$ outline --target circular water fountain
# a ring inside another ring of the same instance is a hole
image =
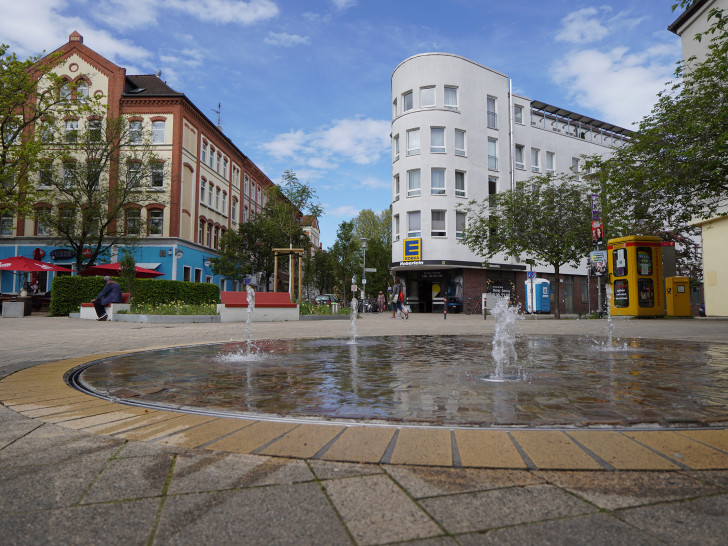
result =
[[[115,357],[99,361],[74,374],[74,381],[89,391],[111,399],[194,412],[297,418],[338,419],[451,426],[629,426],[640,425],[693,426],[728,420],[728,344],[681,342],[563,336],[522,336],[513,342],[514,355],[501,367],[501,381],[492,381],[498,368],[492,354],[493,340],[491,336],[388,336],[351,339],[283,340],[257,340],[253,352],[245,342],[158,350]]]

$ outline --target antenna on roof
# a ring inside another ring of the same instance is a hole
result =
[[[211,110],[217,114],[217,126],[221,131],[221,104],[219,101],[217,109],[213,109]]]

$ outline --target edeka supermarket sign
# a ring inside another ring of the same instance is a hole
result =
[[[403,240],[403,261],[405,262],[422,261],[422,238],[408,238]]]

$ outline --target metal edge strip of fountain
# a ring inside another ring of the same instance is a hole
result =
[[[220,418],[247,419],[259,421],[340,426],[360,426],[365,427],[435,429],[450,430],[535,431],[676,431],[715,430],[724,427],[724,425],[667,426],[652,422],[636,424],[632,426],[604,425],[605,424],[580,426],[574,425],[544,425],[538,426],[513,424],[509,425],[463,425],[407,422],[327,417],[284,416],[273,414],[205,409],[192,406],[166,404],[162,402],[151,402],[111,396],[96,391],[81,380],[81,374],[87,369],[108,360],[126,355],[170,349],[222,345],[230,342],[217,342],[186,345],[126,352],[116,355],[92,360],[74,367],[64,373],[63,380],[70,387],[85,394],[110,402],[135,407],[186,414],[201,415]]]

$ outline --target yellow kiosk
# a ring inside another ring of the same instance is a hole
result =
[[[629,236],[608,240],[608,267],[612,291],[610,304],[612,316],[633,316],[637,317],[664,316],[662,264],[662,245],[660,237],[646,236]]]

